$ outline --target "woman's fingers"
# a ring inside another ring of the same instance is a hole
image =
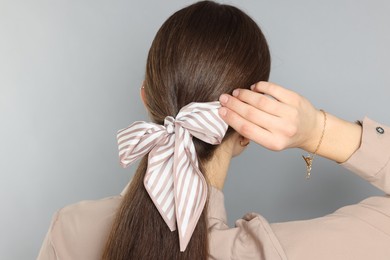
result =
[[[291,107],[272,98],[272,97],[246,89],[237,89],[233,91],[233,96],[242,101],[254,107],[272,115],[279,117],[288,114]],[[226,106],[234,110],[234,107],[229,107],[230,104],[226,104]]]
[[[286,148],[288,144],[288,139],[284,138],[284,134],[276,134],[269,131],[247,120],[231,110],[226,107],[222,107],[218,110],[220,115],[224,120],[227,123],[234,129],[243,136],[259,144],[266,148],[271,150],[278,151],[282,150]]]
[[[307,99],[292,91],[272,83],[266,82],[259,82],[251,87],[252,90],[242,89],[238,89],[234,91],[232,96],[224,94],[220,97],[220,101],[223,108],[220,109],[222,118],[239,133],[248,138],[272,150],[280,150],[291,147],[308,147],[312,142],[314,129],[318,128],[317,111]]]
[[[300,98],[300,96],[296,93],[292,91],[282,87],[276,84],[269,82],[267,82],[261,81],[251,86],[251,90],[265,94],[267,94],[273,97],[283,103],[291,105],[297,105],[296,103]]]
[[[275,149],[271,140],[273,135],[267,130],[245,119],[235,112],[226,107],[221,107],[219,110],[219,114],[224,120],[230,126],[243,136],[253,141],[270,149]]]
[[[246,103],[245,100],[241,101],[241,100],[235,97],[225,94],[221,96],[220,101],[222,105],[228,108],[236,113],[241,117],[254,124],[262,128],[272,132],[275,129],[279,128],[283,128],[283,123],[281,119],[277,116],[271,114],[256,107],[251,105],[250,103]]]

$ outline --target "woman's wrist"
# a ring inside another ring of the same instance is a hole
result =
[[[306,139],[299,148],[303,149],[309,153],[315,153],[318,147],[318,149],[319,149],[322,143],[326,130],[326,123],[327,119],[326,112],[324,112],[320,110],[316,110],[315,121],[312,128],[311,128],[309,133],[306,134]]]
[[[340,163],[347,161],[360,146],[362,133],[362,128],[360,125],[343,120],[327,113],[326,126],[322,142],[316,154],[334,161]],[[316,126],[313,130],[313,135],[302,148],[303,149],[311,153],[315,150],[321,138],[325,119],[321,111],[317,111],[317,122]]]

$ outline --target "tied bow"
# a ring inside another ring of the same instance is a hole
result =
[[[138,121],[126,128],[119,130],[117,136],[118,141],[120,162],[122,166],[126,167],[149,152],[147,169],[144,179],[144,185],[148,193],[159,212],[171,231],[178,229],[180,245],[180,251],[185,251],[204,207],[207,197],[207,184],[198,167],[198,160],[192,138],[193,136],[210,144],[220,144],[227,130],[227,124],[218,116],[219,101],[203,103],[191,103],[183,107],[175,118],[169,116],[164,119],[164,126],[157,124]]]

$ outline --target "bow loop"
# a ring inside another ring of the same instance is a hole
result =
[[[182,108],[176,118],[176,121],[182,125],[186,129],[190,131],[191,135],[205,142],[212,144],[220,144],[227,130],[228,126],[220,117],[218,113],[218,109],[220,106],[220,102],[209,102],[207,103],[192,103]]]
[[[119,130],[117,134],[118,147],[119,151],[120,162],[123,167],[126,167],[133,163],[134,161],[148,153],[161,139],[167,135],[166,129],[162,126],[157,124],[144,122],[140,121],[133,122],[133,124],[126,128]]]

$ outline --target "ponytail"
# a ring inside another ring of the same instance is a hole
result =
[[[207,259],[208,255],[207,217],[207,202],[202,214],[195,229],[191,239],[184,252],[180,252],[179,243],[179,239],[177,230],[171,232],[153,203],[144,187],[143,181],[147,166],[147,154],[141,160],[130,185],[117,212],[102,258],[105,260],[118,260],[141,259],[145,260],[164,259],[186,259],[190,260],[197,259]]]

